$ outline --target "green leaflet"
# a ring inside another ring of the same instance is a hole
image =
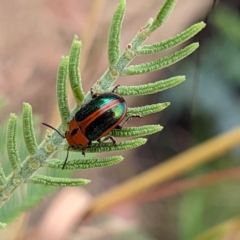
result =
[[[13,170],[15,171],[19,170],[21,165],[21,161],[18,153],[17,146],[16,132],[17,124],[17,118],[15,114],[11,114],[8,122],[7,129],[7,144],[8,156]]]
[[[150,83],[142,85],[134,86],[121,86],[117,89],[117,93],[123,96],[137,96],[151,94],[159,92],[175,86],[179,84],[185,80],[185,76],[177,76],[165,80],[161,80],[154,83]]]
[[[120,38],[122,23],[125,11],[126,5],[126,1],[124,0],[120,0],[115,11],[111,24],[109,32],[108,41],[108,57],[110,66],[114,64],[118,59],[120,54],[120,45],[119,47],[120,42]]]
[[[158,43],[155,43],[151,45],[147,45],[143,46],[140,50],[137,51],[137,55],[153,54],[154,53],[171,48],[172,48],[188,40],[202,30],[206,25],[204,22],[200,22],[198,23],[193,25],[184,31],[177,35],[173,37]]]
[[[38,145],[36,139],[34,131],[32,113],[32,108],[30,104],[26,103],[24,103],[23,106],[22,116],[23,128],[23,134],[26,146],[30,156],[31,156],[35,155],[38,149]]]
[[[36,175],[29,179],[28,181],[29,183],[40,184],[52,186],[80,186],[85,185],[91,182],[90,180],[84,179],[79,179],[61,178],[51,177],[37,174]]]
[[[75,35],[74,39],[72,43],[70,52],[69,61],[69,78],[72,90],[75,100],[77,104],[77,108],[79,108],[81,105],[85,95],[82,87],[81,80],[81,76],[79,70],[79,62],[82,44],[78,39],[79,38]]]
[[[59,110],[64,130],[65,132],[68,128],[68,120],[70,116],[70,112],[68,104],[67,89],[67,77],[68,73],[69,57],[62,57],[60,62],[59,64],[57,78],[57,97]]]
[[[146,143],[147,139],[143,138],[138,138],[138,139],[126,141],[118,142],[114,146],[113,143],[109,142],[108,144],[108,142],[94,143],[89,147],[85,149],[85,152],[97,153],[98,152],[107,152],[118,151],[127,150],[131,149],[136,148]],[[75,152],[81,152],[81,149],[74,149],[70,148],[70,151]],[[67,149],[66,147],[65,149]]]
[[[120,156],[110,156],[112,157],[101,158],[89,159],[81,158],[83,159],[69,160],[66,165],[64,169],[71,170],[82,169],[86,169],[103,167],[112,166],[110,165],[116,164],[122,161],[124,157]],[[63,161],[61,160],[55,159],[51,159],[48,163],[47,165],[49,168],[53,168],[62,169],[63,163]]]
[[[149,33],[152,33],[154,31],[163,24],[170,14],[174,7],[177,2],[177,0],[166,0],[166,1],[163,6],[160,10],[156,18],[152,24],[149,28]]]
[[[170,55],[159,59],[154,61],[149,62],[144,64],[136,65],[132,65],[127,68],[124,73],[126,75],[132,75],[141,74],[154,71],[159,70],[166,67],[171,65],[177,62],[186,57],[196,50],[199,46],[199,44],[198,43],[194,43]]]
[[[149,105],[144,106],[140,107],[128,108],[126,116],[128,117],[133,116],[138,116],[143,117],[143,116],[151,114],[162,111],[164,109],[170,105],[171,104],[167,102],[165,103],[161,103]]]
[[[123,137],[137,137],[149,135],[153,134],[162,130],[163,128],[162,126],[158,125],[143,125],[145,126],[135,127],[131,127],[119,129],[115,129],[110,132],[111,136],[116,137],[122,138]]]
[[[3,169],[1,165],[0,163],[0,190],[2,186],[4,187],[7,181],[6,177],[3,171]]]

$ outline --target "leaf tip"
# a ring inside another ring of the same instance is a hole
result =
[[[16,119],[17,117],[15,113],[10,113],[10,119]]]
[[[199,24],[199,28],[200,26],[203,30],[204,27],[205,29],[206,23],[202,21],[197,24]]]
[[[197,49],[199,46],[199,42],[196,42],[192,44],[193,48]]]
[[[87,179],[83,179],[84,185],[91,183],[91,180]]]
[[[149,140],[147,138],[139,138],[137,139],[140,145],[146,144],[145,143]]]
[[[74,37],[74,41],[78,41],[78,35],[75,34]]]
[[[184,81],[186,80],[186,76],[184,75],[180,76],[179,75],[179,80],[183,82]]]
[[[162,105],[165,109],[166,108],[170,105],[170,102],[164,102],[166,103],[162,103]]]

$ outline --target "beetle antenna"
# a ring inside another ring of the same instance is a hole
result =
[[[69,150],[71,146],[68,146],[66,158],[62,167],[62,171],[64,169],[68,159],[69,151]]]
[[[60,133],[57,129],[45,123],[41,123],[44,125],[56,131],[62,138],[67,138],[65,136]]]

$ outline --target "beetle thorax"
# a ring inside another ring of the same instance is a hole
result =
[[[88,145],[89,141],[89,140],[84,134],[79,126],[75,120],[75,118],[74,118],[70,121],[69,126],[69,131],[66,132],[66,139],[69,145],[74,148],[81,147],[86,147]]]

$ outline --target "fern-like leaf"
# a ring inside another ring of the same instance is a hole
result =
[[[57,81],[57,95],[59,110],[63,127],[63,131],[66,131],[68,128],[68,121],[70,116],[70,112],[68,104],[67,91],[67,79],[68,73],[69,57],[62,57],[58,68]],[[78,74],[74,72],[72,68],[71,69],[71,75]],[[74,66],[73,62],[72,65]]]
[[[52,186],[78,186],[87,184],[90,180],[82,179],[76,179],[57,177],[51,177],[43,175],[35,175],[36,171],[42,166],[47,164],[48,167],[57,168],[62,167],[62,160],[48,160],[57,150],[61,149],[65,136],[58,133],[69,131],[68,121],[75,115],[75,112],[92,99],[90,92],[85,95],[82,87],[81,76],[79,70],[79,61],[82,44],[75,35],[71,48],[69,57],[63,57],[60,61],[57,78],[57,93],[59,109],[62,122],[59,128],[59,132],[55,131],[51,134],[48,134],[44,141],[38,146],[35,137],[32,120],[32,110],[30,104],[24,104],[23,111],[23,132],[29,155],[25,160],[21,162],[17,147],[16,131],[17,129],[17,118],[15,114],[11,114],[8,122],[7,133],[7,150],[9,158],[13,171],[7,178],[0,165],[0,207],[8,201],[13,191],[23,183],[33,183]],[[166,0],[166,1],[154,20],[150,18],[143,28],[140,29],[134,38],[127,46],[125,50],[121,53],[119,47],[121,28],[126,4],[126,0],[120,0],[115,12],[109,33],[108,46],[108,54],[110,66],[107,70],[94,85],[93,89],[97,94],[111,91],[116,80],[122,75],[131,75],[145,73],[157,70],[175,63],[180,60],[186,57],[198,48],[198,43],[194,43],[168,56],[146,63],[134,66],[129,66],[133,59],[140,54],[153,53],[179,44],[195,34],[204,27],[204,23],[199,23],[180,34],[161,43],[156,43],[149,46],[144,46],[145,42],[152,32],[156,30],[167,18],[172,10],[177,1],[175,0]],[[122,86],[116,91],[121,95],[135,96],[155,93],[177,85],[185,79],[180,76],[163,81],[137,86],[126,87]],[[90,147],[86,147],[85,152],[90,153],[120,151],[136,148],[146,143],[147,139],[142,138],[114,143],[110,142],[93,143]],[[107,166],[120,162],[124,159],[119,156],[97,159],[80,159],[70,160],[66,165],[66,169],[82,169]],[[162,130],[161,125],[151,125],[149,126],[133,127],[113,130],[110,135],[118,137],[136,137],[148,135]],[[139,116],[140,117],[161,111],[167,107],[169,102],[127,109],[127,117]],[[67,79],[68,74],[72,91],[77,105],[75,109],[70,112],[67,101]],[[80,154],[84,149],[74,149],[65,144],[63,149]],[[74,131],[70,130],[70,136],[74,136]],[[16,212],[8,216],[9,218],[16,215]]]
[[[7,182],[7,180],[2,167],[0,163],[0,190],[5,187],[5,186]]]
[[[23,107],[22,116],[23,130],[23,134],[26,146],[30,156],[32,156],[36,154],[38,149],[38,145],[36,139],[34,131],[32,113],[32,108],[30,104],[26,103],[24,103]]]
[[[124,15],[126,6],[126,0],[120,0],[117,7],[112,20],[109,32],[108,41],[108,53],[109,63],[111,67],[119,58],[120,52],[120,48],[119,43],[120,45],[120,40],[121,28]]]
[[[138,96],[151,94],[159,92],[175,86],[179,84],[185,80],[185,76],[177,76],[165,80],[161,80],[154,83],[150,83],[142,85],[134,86],[121,86],[117,89],[117,93],[123,96]]]
[[[126,141],[118,142],[114,145],[111,142],[107,143],[109,142],[95,143],[93,144],[89,147],[85,149],[85,152],[95,153],[102,152],[108,152],[119,151],[128,150],[139,147],[140,146],[146,143],[147,139],[143,138],[138,138],[138,139]],[[75,152],[81,152],[81,149],[74,149],[70,148],[70,151]],[[67,148],[66,149],[67,151]]]
[[[138,116],[142,117],[147,115],[159,112],[163,110],[171,104],[168,102],[165,103],[161,103],[149,105],[144,106],[140,107],[128,108],[126,116],[128,117],[133,116]]]
[[[132,75],[141,74],[154,71],[159,70],[163,68],[167,67],[181,60],[189,55],[196,50],[199,46],[199,44],[198,43],[194,43],[168,56],[161,58],[157,60],[142,64],[133,66],[133,65],[128,67],[124,72],[123,74],[128,75]]]
[[[77,179],[61,178],[51,177],[37,174],[37,175],[34,176],[27,181],[29,183],[40,184],[48,186],[82,186],[87,184],[90,183],[90,180],[84,179]]]
[[[85,95],[82,87],[81,80],[81,76],[79,71],[79,67],[80,55],[81,51],[82,43],[79,41],[77,36],[75,36],[71,47],[69,59],[69,77],[72,90],[78,109],[81,105]]]
[[[149,135],[156,133],[162,130],[163,128],[162,126],[158,125],[143,125],[145,126],[135,127],[131,127],[119,129],[115,129],[111,131],[110,135],[114,137],[122,138],[125,137],[137,137]]]
[[[163,24],[170,14],[174,7],[177,2],[177,0],[167,0],[162,7],[157,15],[156,19],[154,20],[152,24],[149,28],[149,32],[151,33],[161,26]]]
[[[137,51],[137,55],[142,55],[151,54],[168,49],[172,48],[186,41],[194,36],[203,29],[206,25],[204,22],[200,22],[198,23],[193,25],[184,31],[177,35],[173,37],[158,43],[155,43],[151,45],[147,45],[143,46],[140,50]]]
[[[16,171],[20,170],[21,162],[18,151],[17,146],[16,132],[17,130],[17,117],[15,114],[11,114],[8,122],[7,131],[7,144],[8,156],[13,170]]]
[[[68,170],[85,169],[95,168],[104,167],[110,166],[118,163],[122,161],[124,157],[120,156],[112,156],[110,157],[103,158],[87,159],[81,159],[71,160],[67,162],[64,169]],[[47,166],[50,168],[62,169],[63,163],[63,161],[56,159],[52,159],[48,162]]]

